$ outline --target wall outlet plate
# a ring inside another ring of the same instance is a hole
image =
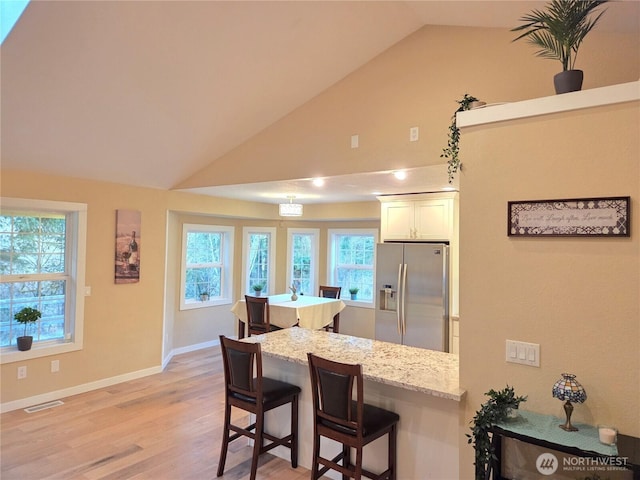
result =
[[[538,344],[516,341],[506,339],[506,362],[538,367],[540,366],[540,345]]]

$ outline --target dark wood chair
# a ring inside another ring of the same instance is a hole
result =
[[[281,329],[281,328],[270,324],[270,313],[268,297],[257,297],[245,295],[245,300],[247,312],[247,326],[248,336],[262,334]]]
[[[321,285],[319,288],[319,296],[326,298],[332,298],[339,299],[341,295],[341,287],[325,286]],[[334,316],[332,323],[326,326],[325,329],[327,331],[332,331],[335,333],[339,333],[339,325],[340,315],[339,313]]]
[[[255,480],[260,455],[280,445],[291,449],[291,466],[297,469],[298,445],[298,398],[301,390],[298,386],[262,376],[262,365],[261,348],[259,343],[247,343],[220,336],[220,341],[224,367],[225,389],[225,412],[221,452],[217,473],[218,477],[223,476],[229,442],[244,436],[254,440],[250,480]],[[264,431],[264,413],[287,403],[291,403],[291,434],[281,438],[276,437]],[[231,412],[233,406],[239,408],[255,415],[255,422],[244,428],[231,423]],[[271,442],[265,446],[265,440]]]
[[[314,441],[311,474],[312,480],[317,480],[331,469],[341,473],[344,479],[353,478],[360,480],[363,476],[376,480],[395,480],[397,475],[396,462],[396,440],[399,417],[396,413],[363,403],[363,387],[362,366],[358,364],[347,364],[336,362],[308,353],[314,414]],[[388,468],[379,475],[362,468],[363,446],[388,433]],[[342,452],[332,459],[321,457],[321,437],[326,437],[342,444]],[[355,463],[351,463],[351,448],[356,450]],[[356,399],[353,399],[355,382]]]

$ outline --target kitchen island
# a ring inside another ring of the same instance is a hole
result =
[[[306,468],[311,467],[313,436],[313,411],[307,357],[308,352],[339,362],[363,364],[365,402],[399,413],[400,417],[398,436],[398,480],[459,479],[459,429],[463,416],[464,391],[459,386],[458,355],[410,347],[345,335],[301,328],[290,328],[263,335],[249,337],[243,341],[261,343],[264,375],[296,384],[302,388],[299,415],[299,463]],[[364,449],[364,464],[373,472],[386,470],[386,438],[380,438]],[[277,435],[287,433],[289,412],[283,408],[268,413],[265,420],[267,430]],[[323,453],[339,453],[339,445],[323,438]],[[283,458],[288,459],[288,450],[277,448],[272,451]],[[331,478],[341,478],[335,471],[326,475]]]

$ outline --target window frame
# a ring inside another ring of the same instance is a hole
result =
[[[229,304],[233,303],[233,280],[234,240],[235,228],[231,226],[199,224],[184,223],[182,230],[180,290],[180,305],[179,307],[181,311]],[[188,233],[218,233],[222,234],[221,259],[222,264],[221,283],[221,295],[218,297],[211,297],[206,301],[185,301],[186,283],[186,275],[187,265],[186,261],[187,247],[187,237]]]
[[[353,229],[328,229],[327,234],[327,281],[329,285],[338,286],[335,276],[337,255],[336,248],[336,238],[339,236],[349,235],[354,236],[362,235],[373,236],[374,246],[379,242],[379,233],[377,229],[365,228],[357,228]],[[351,300],[348,288],[342,288],[341,294],[341,298],[346,305],[368,308],[375,308],[376,263],[376,250],[374,247],[373,256],[373,263],[371,267],[373,281],[372,288],[373,294],[371,300]]]
[[[85,290],[87,219],[87,204],[81,203],[2,197],[1,204],[3,211],[31,213],[62,213],[66,216],[65,255],[65,268],[68,272],[70,278],[67,292],[65,310],[65,339],[35,342],[30,350],[20,352],[15,345],[0,348],[0,364],[4,364],[36,358],[66,353],[83,349]],[[14,276],[3,276],[3,279]]]
[[[316,228],[287,228],[287,276],[286,278],[287,286],[291,286],[293,282],[293,235],[311,235],[313,239],[311,265],[311,281],[312,291],[308,292],[302,291],[303,294],[316,296],[318,294],[319,284],[319,249],[320,229]]]
[[[270,235],[268,258],[268,282],[267,289],[262,291],[261,295],[265,296],[275,294],[275,281],[276,259],[276,239],[277,229],[274,227],[252,227],[243,227],[243,244],[242,267],[243,276],[242,283],[242,291],[245,292],[242,297],[243,299],[245,294],[255,296],[255,292],[251,291],[249,282],[250,278],[249,264],[248,259],[250,243],[250,235],[255,234],[262,234],[266,233]]]

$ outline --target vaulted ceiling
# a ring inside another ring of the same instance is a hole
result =
[[[427,24],[502,27],[512,27],[522,14],[547,3],[538,1],[475,1],[246,2],[242,1],[150,1],[124,2],[32,1],[1,48],[1,136],[2,168],[27,170],[141,186],[170,189],[349,74],[398,41]],[[626,1],[623,8],[609,9],[599,28],[605,30],[639,32],[639,1]],[[216,194],[243,199],[242,193],[229,188]],[[375,178],[359,182],[372,189]],[[347,184],[359,183],[350,177]]]

